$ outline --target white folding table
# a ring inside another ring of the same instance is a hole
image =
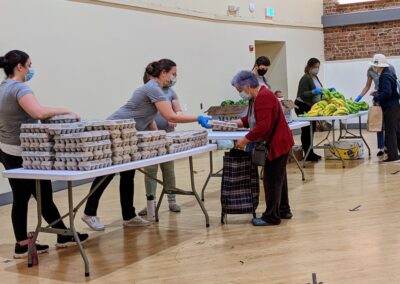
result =
[[[101,182],[89,192],[89,194],[74,207],[73,200],[72,181],[84,180],[101,176],[105,179],[107,175],[118,173],[130,170],[137,169],[145,174],[141,168],[170,161],[186,158],[189,158],[189,165],[191,184],[191,191],[185,191],[177,188],[171,189],[167,189],[163,188],[162,194],[157,206],[156,215],[156,219],[158,222],[158,211],[162,200],[162,196],[166,193],[193,195],[196,199],[202,210],[205,216],[206,222],[206,226],[209,227],[209,217],[206,210],[197,193],[195,187],[193,164],[193,156],[213,151],[217,149],[216,144],[210,144],[196,148],[186,151],[128,163],[90,171],[74,171],[38,170],[16,169],[3,171],[3,176],[6,178],[31,179],[36,180],[36,192],[38,221],[31,246],[35,243],[39,232],[44,232],[51,233],[74,236],[85,264],[85,276],[89,276],[89,263],[82,245],[79,240],[74,224],[75,217],[78,210],[101,183]],[[41,195],[40,180],[54,180],[67,181],[68,187],[68,194],[69,212],[60,218],[63,219],[69,216],[70,228],[64,230],[60,229],[51,228],[51,226],[60,220],[57,220],[45,227],[42,227],[41,206]],[[28,266],[32,267],[32,247],[29,246],[28,257]],[[162,181],[155,179],[159,183],[164,185]]]
[[[361,117],[368,114],[368,111],[361,111],[357,113],[341,116],[326,116],[304,117],[299,117],[295,118],[295,121],[300,122],[306,122],[323,121],[323,120],[332,122],[332,126],[325,138],[315,145],[314,146],[313,127],[309,127],[311,128],[310,135],[311,133],[311,146],[308,150],[303,160],[303,168],[305,168],[305,163],[308,156],[312,149],[324,149],[330,147],[334,148],[339,154],[342,163],[342,167],[345,168],[344,161],[336,147],[335,142],[340,140],[347,139],[351,139],[358,138],[363,140],[368,149],[369,157],[371,156],[370,148],[363,135],[362,134],[362,128]],[[347,127],[342,127],[347,123],[343,123],[350,119],[355,119],[353,118],[358,118],[358,126],[359,134],[357,135],[352,133],[348,131]],[[339,120],[339,127],[340,131],[338,139],[336,141],[335,132],[335,122]],[[324,141],[328,141],[328,146],[324,145],[320,146]],[[329,136],[332,132],[332,142],[329,141]],[[344,134],[342,133],[344,129]]]
[[[210,131],[208,134],[208,138],[210,142],[220,140],[239,140],[246,136],[249,131]],[[222,177],[222,169],[221,169],[215,173],[213,171],[213,155],[211,151],[209,154],[210,170],[207,178],[205,183],[202,188],[201,197],[202,201],[204,201],[204,196],[205,190],[211,177]],[[302,128],[310,125],[310,122],[302,121],[294,121],[287,124],[292,131],[294,130]],[[302,175],[302,179],[304,182],[305,178],[304,172],[294,155],[292,156],[296,163]]]

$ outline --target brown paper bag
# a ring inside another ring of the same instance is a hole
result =
[[[371,106],[369,109],[368,113],[367,130],[371,132],[377,132],[382,131],[383,112],[380,106]]]

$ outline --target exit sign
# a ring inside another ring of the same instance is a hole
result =
[[[275,15],[275,11],[273,7],[267,7],[265,10],[265,16],[268,18],[273,18]]]

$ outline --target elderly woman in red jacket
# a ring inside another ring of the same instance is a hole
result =
[[[288,194],[286,166],[289,152],[294,144],[293,136],[289,128],[279,102],[274,93],[264,86],[260,86],[257,79],[253,73],[249,71],[240,71],[232,80],[232,84],[242,95],[246,94],[249,99],[254,98],[254,112],[255,125],[245,137],[237,142],[236,146],[241,149],[245,149],[246,145],[250,142],[254,142],[261,141],[268,142],[269,154],[266,158],[264,172],[264,187],[266,199],[266,210],[260,218],[253,218],[252,223],[256,226],[280,225],[281,219],[291,219],[293,215],[290,208]],[[242,117],[240,121],[237,121],[239,127],[249,127],[249,121],[253,119],[249,115]],[[270,137],[275,124],[276,126],[273,136]]]

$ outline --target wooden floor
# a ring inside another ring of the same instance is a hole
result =
[[[366,135],[373,150],[372,158],[348,162],[343,170],[339,162],[331,161],[310,164],[306,169],[306,181],[302,182],[298,169],[292,163],[288,167],[289,191],[294,218],[274,227],[254,227],[249,223],[251,215],[229,216],[229,225],[220,225],[220,205],[219,201],[220,179],[212,179],[207,190],[205,205],[210,215],[211,226],[206,230],[204,217],[194,198],[178,196],[178,200],[182,207],[182,214],[167,212],[167,203],[163,204],[159,224],[144,228],[122,228],[116,177],[101,201],[99,215],[107,227],[105,232],[93,232],[88,230],[81,220],[75,221],[79,230],[90,233],[90,239],[85,245],[91,266],[91,277],[85,280],[82,260],[77,248],[58,250],[54,249],[55,235],[39,234],[39,242],[51,245],[50,253],[40,256],[40,265],[33,268],[27,268],[25,260],[16,261],[12,259],[14,240],[10,218],[11,206],[0,207],[0,221],[2,225],[0,236],[0,283],[172,283],[313,283],[311,274],[316,273],[317,283],[400,283],[400,275],[397,270],[400,264],[400,174],[393,174],[400,169],[400,164],[379,165],[375,149],[376,137],[372,133]],[[205,179],[208,167],[208,155],[194,158],[198,191]],[[176,162],[176,170],[179,187],[189,187],[187,160]],[[140,211],[145,203],[144,196],[143,175],[137,174],[135,204]],[[66,211],[67,199],[66,192],[55,193],[55,200],[62,212]],[[34,229],[36,204],[32,199],[30,206],[29,221],[30,229]],[[88,184],[75,189],[76,201],[88,191]],[[258,212],[262,212],[265,208],[263,195]],[[221,153],[217,153],[216,165],[221,166]],[[359,210],[353,212],[348,210],[360,205]]]

